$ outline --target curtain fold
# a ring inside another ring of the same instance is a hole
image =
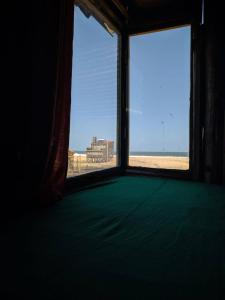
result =
[[[61,199],[67,171],[69,135],[70,117],[71,91],[72,61],[73,37],[73,23],[74,1],[70,0],[58,0],[53,3],[59,7],[57,9],[58,15],[56,19],[58,23],[54,27],[57,32],[56,36],[57,40],[57,47],[55,81],[55,90],[53,96],[52,106],[50,110],[50,135],[48,141],[48,146],[44,163],[43,173],[41,177],[40,184],[36,194],[36,199],[40,205],[47,205]]]

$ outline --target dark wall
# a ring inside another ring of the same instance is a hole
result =
[[[204,65],[205,72],[204,76],[205,84],[205,144],[204,142],[205,150],[205,158],[204,169],[205,179],[207,182],[218,183],[225,183],[225,131],[224,127],[225,121],[225,48],[224,19],[220,5],[217,3],[212,4],[212,1],[205,1],[205,19],[204,32],[205,44],[204,42],[205,50],[205,67]]]
[[[18,208],[24,205],[27,206],[32,203],[33,194],[43,175],[44,161],[46,157],[49,145],[49,139],[52,128],[52,106],[54,102],[54,98],[56,79],[59,21],[58,23],[59,13],[59,6],[60,0],[39,0],[41,1],[32,2],[31,11],[22,11],[20,23],[24,23],[23,20],[26,20],[24,27],[17,38],[22,41],[28,28],[29,30],[29,38],[24,43],[21,55],[18,59],[24,62],[20,66],[20,75],[18,75],[18,79],[23,75],[23,80],[24,90],[30,91],[30,83],[31,85],[31,93],[28,93],[28,101],[22,100],[18,106],[18,112],[20,116],[16,130],[17,140],[16,150],[17,168],[17,197],[15,200],[14,207]],[[29,70],[24,67],[29,64]],[[20,200],[17,198],[22,196]]]
[[[38,1],[33,5],[32,36],[32,98],[30,118],[30,126],[31,130],[29,133],[30,141],[28,151],[29,160],[27,173],[32,173],[32,184],[35,184],[36,181],[40,181],[40,177],[42,176],[44,163],[46,157],[49,144],[49,139],[51,132],[51,123],[53,117],[51,114],[54,103],[54,97],[56,80],[58,39],[58,10],[59,8],[58,1],[52,0],[41,0],[43,1]]]

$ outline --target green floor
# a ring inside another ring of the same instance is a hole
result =
[[[20,296],[24,299],[116,299],[177,299],[181,300],[206,299],[225,299],[225,187],[165,179],[127,176],[114,179],[102,186],[82,191],[69,196],[52,207],[38,213],[33,213],[9,225],[8,231],[3,233],[1,246],[7,253],[2,255],[4,280],[0,291],[15,300]]]

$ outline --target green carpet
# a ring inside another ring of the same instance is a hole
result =
[[[116,178],[99,187],[87,189],[68,196],[62,201],[43,211],[30,214],[10,224],[1,236],[1,246],[5,253],[2,257],[2,270],[4,278],[0,292],[15,300],[20,296],[24,299],[133,299],[177,299],[181,300],[206,299],[225,299],[225,188],[220,186],[167,179],[128,176]]]

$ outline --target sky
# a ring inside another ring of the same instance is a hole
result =
[[[189,115],[190,81],[190,26],[176,29],[163,31],[155,33],[134,36],[130,37],[130,106],[129,110],[130,116],[130,136],[130,151],[144,151],[189,152]],[[109,140],[114,140],[116,151],[117,121],[117,55],[118,37],[116,33],[112,36],[92,17],[88,18],[76,7],[74,22],[73,57],[71,102],[70,149],[77,151],[85,151],[90,144],[93,136]]]

